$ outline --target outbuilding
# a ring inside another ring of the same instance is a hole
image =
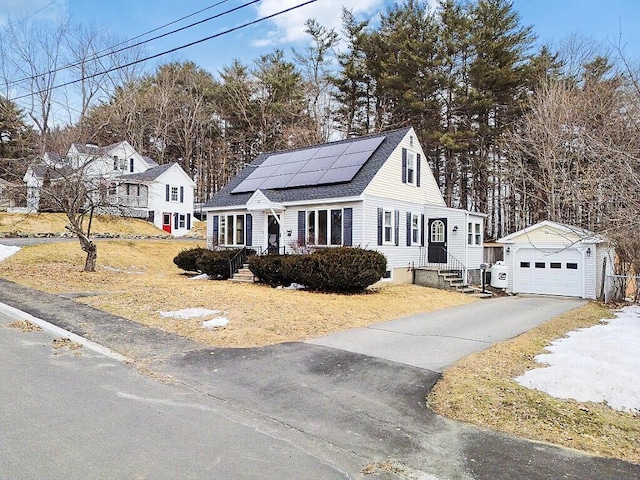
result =
[[[614,251],[608,239],[581,228],[549,221],[544,221],[501,238],[498,242],[503,244],[504,262],[507,269],[508,291],[514,293],[522,293],[554,295],[606,300],[611,292],[612,284],[610,277],[613,272]]]

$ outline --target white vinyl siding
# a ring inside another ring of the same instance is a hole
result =
[[[364,195],[386,198],[390,201],[406,202],[412,204],[418,205],[421,211],[425,204],[445,206],[445,203],[425,156],[418,143],[414,142],[413,147],[410,146],[410,136],[416,134],[411,130],[391,154],[385,163],[376,174],[364,191]],[[402,148],[420,155],[422,165],[420,171],[420,188],[414,184],[402,183]]]

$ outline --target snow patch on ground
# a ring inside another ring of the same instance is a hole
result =
[[[188,308],[183,310],[170,311],[166,312],[162,311],[159,312],[160,316],[164,318],[174,318],[183,319],[196,318],[203,317],[211,315],[215,315],[221,313],[219,310],[213,310],[201,308]]]
[[[14,246],[0,245],[0,261],[1,261],[16,253],[20,250],[20,247]]]
[[[640,412],[640,322],[640,306],[627,306],[616,313],[616,318],[609,320],[603,320],[603,324],[570,332],[566,338],[556,340],[546,349],[549,353],[536,356],[536,361],[549,367],[534,369],[515,379],[520,384],[526,387],[542,391],[556,398],[571,399],[581,402],[606,402],[611,408],[621,411]]]
[[[228,319],[224,317],[219,317],[209,320],[203,322],[202,325],[203,328],[212,329],[224,327],[229,323]]]
[[[210,278],[208,274],[201,274],[191,277],[189,277],[188,280],[207,280]]]

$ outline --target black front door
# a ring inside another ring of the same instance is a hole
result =
[[[268,254],[278,254],[280,249],[280,226],[277,219],[272,215],[268,215]]]
[[[428,229],[427,233],[428,239],[428,263],[447,264],[447,253],[446,249],[447,243],[447,218],[435,218],[428,220]]]

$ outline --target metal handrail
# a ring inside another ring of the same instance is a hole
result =
[[[247,247],[243,246],[229,261],[230,274],[229,278],[233,277],[234,274],[238,271],[240,266],[243,265],[246,260],[247,256]]]
[[[444,247],[431,247],[439,250],[436,251],[444,254],[447,262],[428,262],[428,247],[421,247],[419,267],[430,267],[437,268],[440,272],[444,271],[459,272],[463,275],[466,270],[466,266],[454,256]]]

